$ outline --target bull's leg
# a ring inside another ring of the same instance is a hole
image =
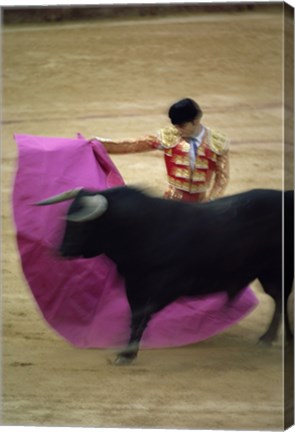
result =
[[[115,365],[126,365],[131,363],[137,356],[139,348],[140,341],[143,333],[152,314],[142,313],[143,314],[137,313],[132,316],[131,329],[131,335],[127,347],[118,354],[115,360]]]
[[[285,339],[287,344],[293,341],[293,334],[291,330],[291,326],[288,314],[288,306],[287,308],[288,302],[288,297],[289,296],[285,295],[284,302],[284,313],[285,331]]]
[[[292,343],[293,341],[293,334],[291,330],[291,323],[289,318],[288,309],[288,301],[292,290],[293,284],[293,268],[292,271],[285,271],[285,278],[284,283],[285,281],[284,290],[284,311],[285,333],[285,340],[286,344]]]
[[[284,301],[282,301],[283,292],[282,287],[281,273],[279,271],[276,275],[272,274],[268,274],[267,276],[258,277],[266,293],[270,295],[274,299],[275,303],[275,309],[273,317],[269,327],[267,331],[261,336],[259,340],[263,343],[269,345],[276,339],[282,315],[282,303],[284,308],[284,317],[285,339],[286,343],[293,341],[293,335],[291,331],[291,328],[288,315],[288,310],[287,305],[289,296],[291,292],[293,283],[293,271],[285,271],[284,278]]]
[[[281,273],[277,272],[272,274],[262,275],[259,278],[265,292],[272,297],[275,303],[275,310],[270,324],[267,330],[259,339],[260,342],[266,345],[271,345],[274,340],[276,339],[282,315],[282,288]]]
[[[271,343],[276,339],[279,327],[281,321],[282,309],[282,304],[280,300],[279,301],[274,299],[275,301],[275,309],[272,320],[266,332],[259,338],[259,342],[269,346],[273,344]]]

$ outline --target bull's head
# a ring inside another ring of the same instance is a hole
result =
[[[108,202],[105,196],[96,192],[92,192],[79,188],[78,188],[50,197],[35,204],[39,206],[50,205],[70,200],[74,200],[68,210],[66,217],[66,227],[63,239],[59,251],[63,257],[92,257],[97,255],[103,251],[98,251],[94,239],[94,234],[92,226],[93,222],[101,217],[106,211],[108,207]]]
[[[81,188],[78,188],[50,197],[35,204],[39,206],[45,205],[49,205],[66,201],[77,198],[76,204],[80,204],[72,207],[66,218],[68,221],[81,222],[95,219],[103,214],[107,210],[108,204],[107,199],[102,195],[95,193],[95,195],[85,191]]]

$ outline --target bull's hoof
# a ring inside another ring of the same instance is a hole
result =
[[[262,337],[257,341],[257,345],[261,347],[265,347],[268,348],[272,347],[272,341],[267,339],[265,339]]]
[[[114,361],[114,365],[119,366],[129,365],[133,362],[135,357],[130,357],[122,355],[118,355],[115,359]]]

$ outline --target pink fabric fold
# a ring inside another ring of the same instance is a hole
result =
[[[36,207],[35,203],[50,196],[78,187],[100,190],[125,184],[122,177],[108,155],[102,144],[96,141],[87,141],[80,135],[75,139],[15,134],[15,138],[19,152],[18,163],[13,190],[13,209],[17,241],[23,272],[29,287],[42,315],[49,325],[61,336],[73,345],[83,348],[92,348],[119,347],[125,344],[129,336],[130,311],[125,292],[124,281],[117,272],[115,264],[104,255],[92,259],[62,260],[56,254],[56,249],[60,241],[65,223],[63,219],[70,202],[65,202],[50,206]],[[257,300],[250,288],[246,287],[234,301],[228,302],[226,295],[222,293],[194,299],[182,298],[168,306],[153,317],[143,335],[141,346],[145,348],[170,347],[195,343],[221,332],[250,313],[257,304]]]

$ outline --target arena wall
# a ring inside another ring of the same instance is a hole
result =
[[[27,23],[56,22],[86,20],[90,20],[118,18],[134,18],[173,15],[184,15],[192,13],[232,12],[239,12],[255,10],[265,10],[269,8],[282,8],[283,2],[259,3],[254,2],[244,3],[215,3],[206,4],[190,3],[160,4],[149,5],[145,4],[129,5],[108,5],[86,6],[81,5],[73,6],[62,6],[58,7],[44,6],[33,7],[29,6],[25,7],[6,7],[2,8],[2,20],[3,24],[20,24]]]

